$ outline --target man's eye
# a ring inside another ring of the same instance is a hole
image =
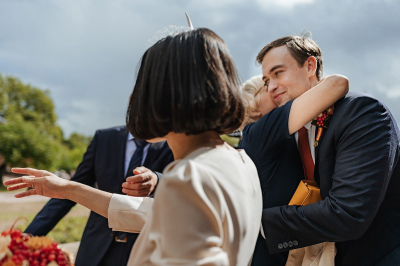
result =
[[[282,71],[278,71],[274,74],[277,76],[282,73]]]

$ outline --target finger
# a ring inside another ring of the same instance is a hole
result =
[[[42,176],[46,171],[34,169],[32,168],[12,168],[11,171],[15,173],[31,175],[36,176]]]
[[[18,177],[20,178],[16,178],[8,180],[3,182],[4,185],[8,186],[21,183],[25,183],[22,179],[22,177]]]
[[[127,177],[126,181],[130,183],[140,183],[148,181],[152,179],[152,175],[148,173],[143,173],[145,174],[138,174],[134,176]]]
[[[14,185],[7,188],[8,191],[12,191],[24,188],[30,187],[32,186],[26,183],[19,183],[21,184]]]
[[[34,189],[30,190],[16,194],[15,196],[16,198],[20,198],[33,195],[37,195],[36,190],[37,189]]]
[[[33,237],[33,235],[31,233],[23,232],[21,235],[28,239],[29,237]]]
[[[124,182],[122,185],[123,188],[135,190],[145,189],[149,189],[151,188],[153,184],[151,182],[137,183],[132,183]]]
[[[140,167],[136,167],[133,171],[134,174],[136,175],[144,173],[147,171],[148,171],[150,170],[145,167],[141,166]]]
[[[122,191],[124,193],[128,195],[129,196],[144,197],[149,195],[150,193],[151,192],[147,189],[137,190],[132,190],[123,188]]]
[[[8,180],[3,182],[4,185],[8,186],[16,184],[25,183],[27,182],[23,179],[26,177],[31,178],[37,178],[34,176],[24,176],[22,177],[16,178]]]
[[[22,178],[23,182],[24,182],[30,185],[40,184],[46,181],[45,177],[26,176],[23,176]]]
[[[21,177],[10,180],[4,182],[5,185],[10,186],[7,188],[10,192],[11,191],[17,190],[23,188],[30,187],[35,184],[41,183],[43,178],[39,178],[32,176],[24,176],[22,177]]]

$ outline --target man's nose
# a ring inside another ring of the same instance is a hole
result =
[[[268,91],[269,93],[273,93],[278,87],[278,83],[272,80],[270,80],[268,86]]]

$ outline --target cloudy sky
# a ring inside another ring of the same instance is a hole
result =
[[[15,76],[34,86],[51,91],[51,96],[55,103],[59,123],[67,136],[74,131],[91,136],[96,129],[123,124],[129,95],[134,85],[138,61],[155,35],[169,25],[186,26],[184,12],[188,12],[195,27],[206,27],[212,29],[225,40],[238,67],[242,81],[261,73],[261,68],[255,64],[255,56],[265,44],[279,37],[311,31],[313,38],[323,51],[325,75],[338,73],[349,77],[352,91],[366,92],[380,99],[390,108],[396,119],[400,124],[400,1],[390,0],[338,0],[334,1],[314,0],[157,0],[57,0],[0,0],[0,73]]]

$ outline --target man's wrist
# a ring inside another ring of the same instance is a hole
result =
[[[149,197],[153,197],[155,193],[157,187],[159,183],[160,179],[159,175],[155,171],[151,170],[156,176],[157,177],[156,182],[154,186],[154,189],[150,192]]]
[[[156,182],[155,185],[156,187],[159,182],[159,177],[157,173],[157,172],[150,170],[155,174],[156,178]]]

